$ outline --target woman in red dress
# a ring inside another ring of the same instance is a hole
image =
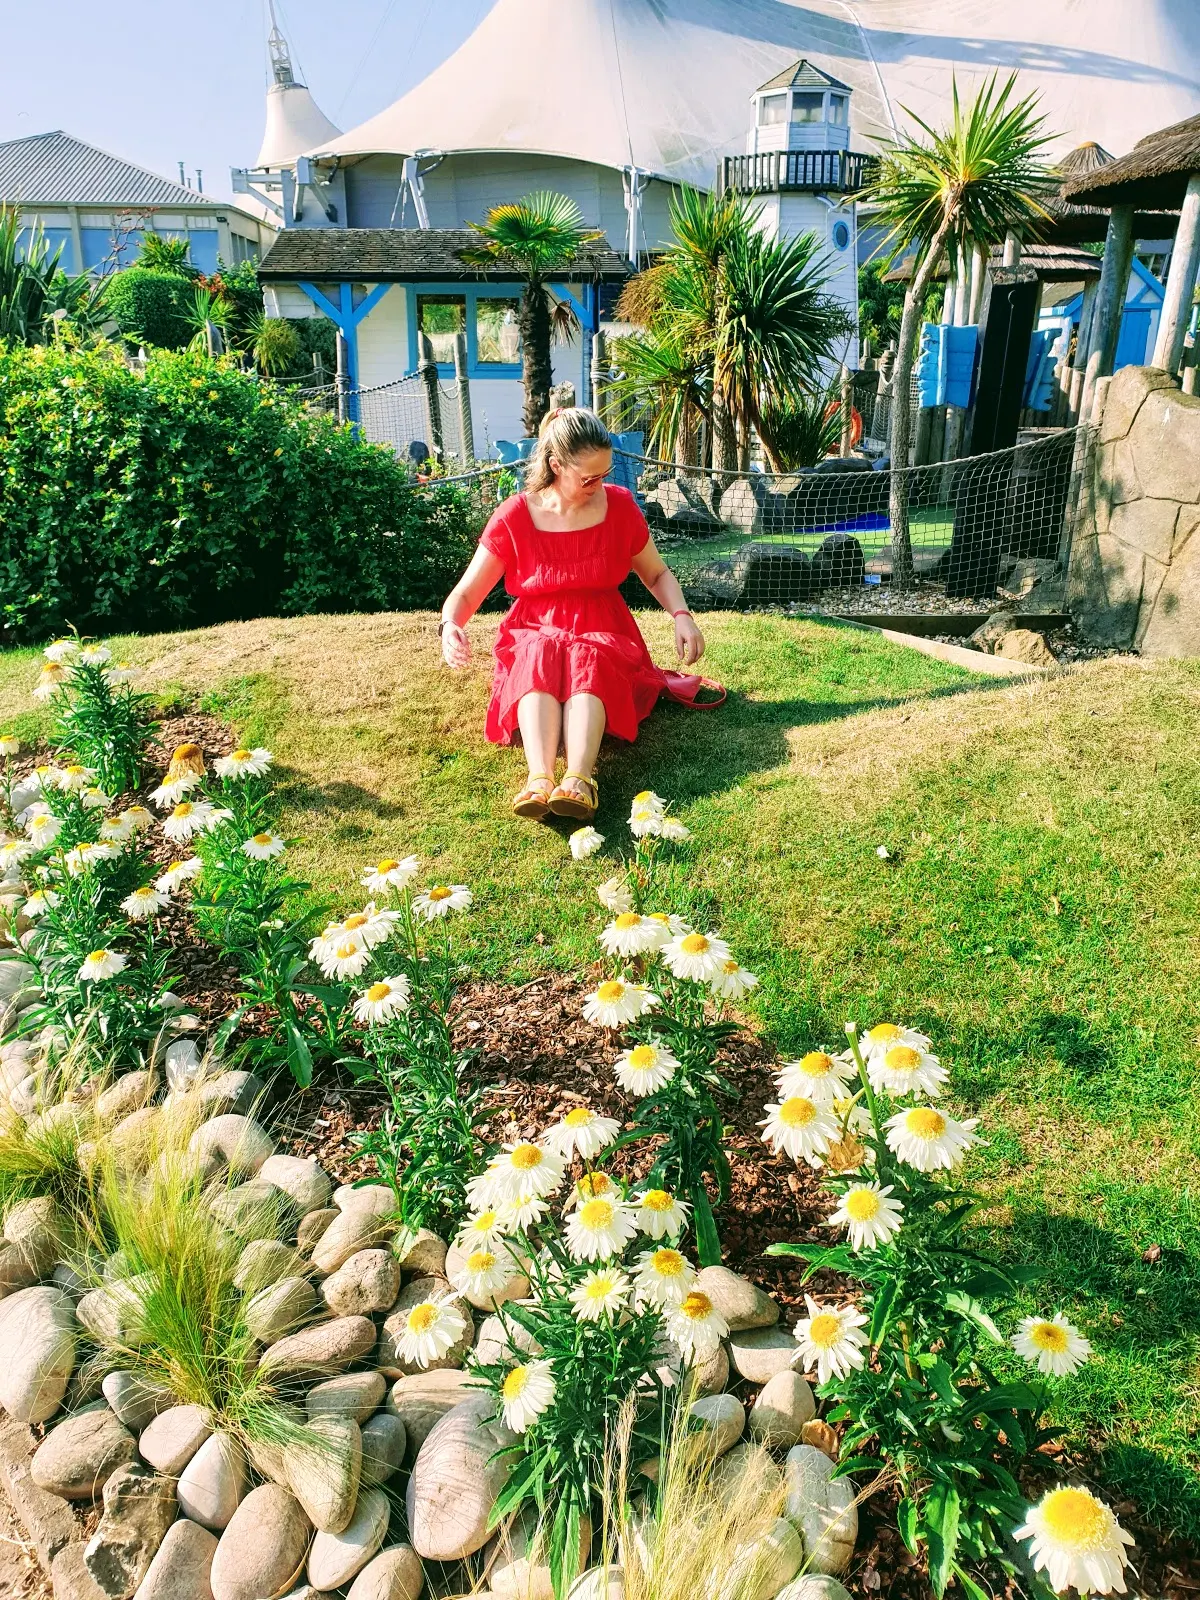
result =
[[[593,769],[604,732],[631,742],[661,693],[692,699],[702,680],[664,672],[653,664],[636,623],[618,588],[632,570],[674,620],[676,657],[691,666],[706,647],[678,583],[657,552],[637,502],[628,491],[604,484],[613,461],[610,435],[592,411],[563,407],[548,414],[527,468],[524,492],[508,498],[489,520],[471,563],[443,605],[440,631],[446,663],[460,669],[471,661],[465,625],[502,576],[515,602],[502,622],[496,642],[494,683],[486,721],[487,739],[507,746],[519,730],[529,770],[527,784],[512,801],[515,814],[542,821],[548,813],[590,822],[599,802]],[[560,782],[554,775],[560,746],[565,751],[566,769]]]

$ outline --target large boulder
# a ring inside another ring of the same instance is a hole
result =
[[[841,532],[827,535],[810,558],[809,569],[810,590],[814,593],[829,587],[854,587],[863,584],[866,567],[864,551],[858,539],[850,533]]]
[[[846,1571],[852,1558],[858,1531],[858,1516],[854,1485],[849,1478],[835,1478],[836,1463],[822,1451],[810,1445],[800,1444],[789,1451],[785,1463],[786,1501],[785,1516],[803,1536],[807,1571],[838,1576]]]
[[[737,604],[750,606],[794,603],[807,599],[813,591],[809,557],[795,546],[765,542],[750,542],[740,547],[731,557],[731,575],[737,586]]]
[[[179,1519],[168,1529],[135,1594],[134,1600],[213,1600],[210,1572],[219,1541],[211,1532],[186,1519]]]
[[[383,1402],[387,1388],[387,1381],[382,1373],[373,1370],[341,1374],[316,1385],[308,1391],[305,1401],[306,1410],[309,1418],[325,1414],[351,1416],[362,1425],[374,1413]]]
[[[715,1309],[725,1320],[731,1332],[771,1327],[780,1320],[779,1304],[750,1280],[722,1266],[705,1267],[696,1275],[695,1288],[707,1296]]]
[[[213,1432],[208,1411],[197,1405],[170,1406],[158,1414],[147,1424],[138,1441],[138,1448],[143,1459],[160,1472],[177,1478]]]
[[[30,1463],[30,1476],[38,1487],[72,1500],[91,1500],[96,1498],[107,1481],[117,1469],[132,1462],[136,1455],[136,1441],[105,1403],[67,1418],[49,1433],[35,1452]]]
[[[386,1495],[378,1487],[360,1490],[352,1519],[344,1529],[337,1533],[317,1530],[308,1555],[307,1574],[310,1584],[321,1592],[337,1589],[349,1583],[381,1547],[388,1529],[390,1510]]]
[[[405,1463],[411,1467],[429,1434],[441,1419],[472,1395],[469,1374],[459,1369],[432,1369],[403,1376],[393,1384],[387,1402],[387,1411],[404,1422],[407,1437]]]
[[[58,1287],[26,1287],[0,1300],[0,1405],[14,1419],[30,1423],[46,1421],[58,1408],[66,1392],[75,1361],[77,1326],[72,1298]]]
[[[176,1519],[178,1506],[173,1482],[135,1463],[118,1468],[108,1479],[103,1489],[103,1515],[84,1552],[84,1564],[98,1588],[113,1600],[126,1600],[141,1585],[167,1532]]]
[[[390,1309],[400,1292],[401,1269],[394,1255],[387,1249],[374,1248],[355,1252],[321,1284],[321,1296],[334,1316],[365,1315]]]
[[[336,1533],[345,1529],[353,1518],[360,1482],[362,1449],[360,1428],[352,1418],[329,1414],[316,1417],[308,1424],[305,1439],[292,1442],[284,1454],[283,1463],[290,1487],[317,1530]]]
[[[258,1368],[264,1375],[269,1372],[279,1377],[298,1374],[327,1375],[345,1368],[368,1353],[375,1345],[377,1333],[374,1323],[362,1315],[334,1319],[281,1339],[265,1352]]]
[[[295,1581],[303,1565],[312,1532],[310,1521],[295,1496],[276,1484],[265,1484],[251,1491],[241,1503],[221,1537],[212,1562],[210,1580],[214,1600],[258,1600],[283,1594]]]
[[[377,1555],[359,1572],[349,1590],[347,1600],[418,1600],[424,1585],[424,1572],[419,1558],[409,1545],[400,1544],[383,1551]]]
[[[191,1459],[178,1480],[178,1502],[183,1515],[218,1533],[227,1526],[248,1488],[247,1468],[244,1450],[235,1438],[220,1432],[211,1435]]]
[[[496,1403],[492,1395],[478,1395],[461,1403],[437,1422],[420,1448],[409,1481],[407,1493],[408,1528],[414,1550],[424,1559],[440,1561],[460,1560],[480,1549],[488,1539],[490,1515],[508,1474],[508,1461],[496,1455],[516,1437],[493,1418]]]
[[[257,1172],[260,1179],[269,1182],[289,1196],[299,1213],[305,1213],[326,1207],[329,1202],[332,1186],[328,1176],[313,1158],[302,1158],[285,1155],[271,1155]]]

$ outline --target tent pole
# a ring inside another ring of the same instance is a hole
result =
[[[1175,375],[1179,370],[1200,260],[1200,171],[1189,178],[1175,239],[1151,365]]]

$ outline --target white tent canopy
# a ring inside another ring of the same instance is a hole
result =
[[[276,84],[268,88],[266,100],[266,120],[263,140],[256,162],[258,168],[277,168],[287,164],[319,142],[339,137],[341,132],[324,114],[316,104],[308,88],[301,84]]]
[[[1089,138],[1120,154],[1146,133],[1200,111],[1200,0],[942,0],[720,0],[499,0],[473,34],[425,80],[383,112],[338,138],[309,146],[311,153],[353,157],[381,153],[502,151],[556,155],[610,168],[633,166],[662,178],[710,187],[719,156],[744,150],[753,89],[801,55],[851,86],[853,145],[866,151],[904,122],[904,108],[935,124],[946,117],[952,73],[966,90],[992,70],[1016,71],[1022,92],[1038,91],[1059,154]]]

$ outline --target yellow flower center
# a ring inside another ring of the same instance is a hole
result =
[[[817,1108],[813,1101],[805,1097],[797,1096],[786,1099],[780,1106],[779,1119],[786,1127],[802,1127],[812,1122],[817,1114]]]
[[[709,1317],[712,1311],[712,1303],[709,1297],[701,1291],[693,1290],[688,1294],[679,1307],[680,1312],[691,1321],[704,1321]]]
[[[377,1003],[386,999],[392,993],[392,986],[385,982],[378,982],[371,985],[367,992],[367,999],[372,1002]]]
[[[173,813],[174,817],[179,818],[185,818],[191,815],[194,810],[194,805],[190,802],[181,802],[175,806]]]
[[[597,992],[598,999],[605,1004],[611,1004],[619,1001],[625,993],[625,984],[618,980],[607,980],[599,985]]]
[[[643,805],[655,798],[653,791],[642,791],[634,796],[634,804]]]
[[[579,1181],[577,1188],[577,1192],[581,1198],[598,1198],[609,1194],[615,1187],[610,1178],[602,1172],[595,1172],[584,1175]]]
[[[599,1276],[584,1286],[583,1299],[593,1301],[604,1301],[613,1291],[615,1286],[612,1276]]]
[[[173,764],[194,764],[199,761],[202,765],[202,751],[200,746],[193,742],[186,742],[175,748],[171,759]]]
[[[946,1118],[938,1111],[931,1107],[919,1107],[911,1110],[905,1116],[905,1126],[908,1132],[919,1139],[934,1140],[942,1137],[947,1128]]]
[[[368,917],[360,913],[352,915],[346,918],[343,926],[348,931],[356,930],[366,925],[369,921]]]
[[[669,914],[659,912],[650,914],[650,920],[654,920],[669,928],[671,920]]]
[[[611,1225],[614,1217],[614,1208],[611,1202],[605,1199],[596,1198],[588,1201],[581,1206],[579,1213],[580,1222],[585,1229],[598,1231]]]
[[[261,847],[265,847],[269,845],[273,842],[273,835],[268,832],[260,832],[253,836],[253,842]],[[347,926],[351,925],[348,920]]]
[[[481,1250],[470,1253],[467,1262],[467,1270],[472,1273],[482,1273],[490,1271],[496,1265],[496,1258],[490,1251]]]
[[[76,764],[72,764],[67,766],[64,770],[67,775],[76,776],[83,774],[86,769],[82,765]]]
[[[675,1278],[683,1275],[685,1264],[684,1258],[681,1253],[673,1249],[665,1247],[654,1252],[652,1259],[653,1268],[657,1275],[666,1278]]]
[[[452,894],[452,889],[446,886],[435,886],[429,892],[429,900],[439,902],[450,898]]]
[[[722,968],[723,972],[730,975],[735,974],[739,969],[738,961],[734,958],[729,958],[723,963]]]
[[[809,1330],[809,1341],[819,1349],[828,1350],[837,1344],[841,1336],[841,1325],[839,1317],[835,1313],[823,1312],[811,1318]]]
[[[868,1042],[872,1045],[889,1045],[902,1036],[903,1030],[897,1025],[890,1023],[882,1023],[870,1029],[866,1035]]]
[[[231,759],[238,762],[246,762],[252,758],[252,752],[244,748],[236,749],[232,754]]]
[[[873,1220],[881,1210],[881,1198],[877,1192],[869,1188],[852,1189],[846,1194],[844,1202],[847,1215],[855,1222],[867,1222]]]
[[[685,953],[691,955],[703,954],[710,946],[710,941],[705,935],[698,933],[692,933],[682,939],[680,948]]]
[[[340,960],[347,960],[357,956],[360,953],[358,945],[352,942],[345,942],[337,946],[335,954],[336,958]]]
[[[919,1068],[921,1059],[920,1052],[909,1046],[900,1045],[888,1049],[884,1057],[885,1068],[900,1073],[913,1073]]]
[[[594,1121],[594,1113],[583,1107],[574,1109],[565,1116],[564,1123],[567,1127],[576,1128],[589,1126]]]
[[[497,1213],[493,1208],[480,1213],[472,1222],[471,1226],[473,1230],[479,1233],[489,1233],[496,1223]]]
[[[1034,1323],[1029,1332],[1030,1341],[1039,1348],[1048,1351],[1058,1353],[1067,1351],[1068,1347],[1067,1332],[1061,1325],[1049,1321]]]
[[[660,1189],[651,1189],[646,1191],[642,1199],[641,1203],[644,1208],[657,1212],[668,1212],[673,1208],[675,1203],[674,1196],[667,1191]]]
[[[1042,1517],[1049,1531],[1055,1540],[1073,1550],[1081,1552],[1097,1548],[1105,1542],[1108,1531],[1108,1517],[1104,1505],[1082,1489],[1065,1487],[1048,1493],[1040,1508]]]
[[[502,1387],[502,1396],[505,1401],[513,1401],[520,1397],[527,1385],[529,1377],[528,1367],[524,1366],[517,1366],[510,1370],[504,1380]]]
[[[437,1308],[432,1302],[422,1302],[410,1310],[407,1319],[407,1327],[410,1332],[417,1334],[428,1333],[435,1323],[437,1318]]]
[[[377,872],[381,874],[386,874],[396,869],[399,865],[399,861],[389,858],[380,861],[377,865]]]
[[[658,1052],[653,1046],[643,1044],[633,1047],[628,1054],[628,1064],[636,1070],[649,1070],[656,1064]]]
[[[511,1166],[518,1171],[530,1171],[539,1167],[544,1159],[544,1152],[537,1144],[526,1142],[517,1145],[511,1153]]]
[[[633,912],[625,912],[618,915],[615,920],[615,926],[620,929],[630,929],[638,926],[642,920],[640,914]]]
[[[101,963],[108,959],[110,952],[106,949],[99,949],[91,952],[87,959],[93,963]]]

